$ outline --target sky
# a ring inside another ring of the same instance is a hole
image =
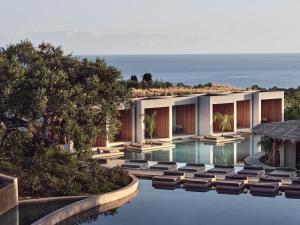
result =
[[[300,53],[300,0],[46,0],[0,0],[0,46],[5,46],[11,43],[15,43],[28,38],[36,45],[42,42],[48,42],[62,46],[67,53],[80,54],[193,54],[220,53]]]

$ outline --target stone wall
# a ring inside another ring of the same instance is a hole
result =
[[[0,174],[0,215],[1,215],[7,211],[14,207],[18,204],[18,187],[17,178],[12,177],[2,174]]]

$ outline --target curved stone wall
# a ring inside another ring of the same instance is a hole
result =
[[[132,195],[137,191],[138,187],[138,182],[137,177],[131,176],[132,180],[130,184],[118,190],[103,194],[95,196],[90,197],[77,202],[71,204],[53,212],[40,219],[31,225],[51,225],[56,224],[77,214],[96,207],[102,205],[109,204],[118,200],[120,200]]]
[[[18,205],[18,185],[17,178],[12,177],[2,174],[0,174],[0,215],[2,215],[4,213],[17,205]]]

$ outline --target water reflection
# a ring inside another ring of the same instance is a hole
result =
[[[182,189],[177,189],[173,191],[157,189],[152,188],[151,181],[145,180],[139,180],[139,193],[130,203],[118,208],[116,213],[109,212],[108,214],[97,213],[87,219],[81,218],[81,222],[71,221],[63,225],[79,224],[84,225],[154,225],[163,225],[167,224],[174,225],[180,225],[184,224],[197,225],[201,224],[210,225],[222,225],[227,224],[236,225],[245,224],[243,225],[261,224],[280,225],[284,224],[295,225],[299,225],[299,200],[289,199],[282,196],[276,196],[275,198],[255,197],[249,194],[232,195],[224,194],[219,194],[215,191],[203,192],[189,192]]]
[[[31,203],[21,204],[17,206],[0,216],[0,225],[29,225],[33,223],[33,222],[50,213],[56,210],[74,202],[75,200],[64,200],[64,201],[45,202],[35,203]]]
[[[234,165],[242,164],[245,158],[250,155],[260,150],[257,144],[260,137],[251,135],[246,137],[243,141],[225,144],[221,145],[205,144],[201,142],[197,141],[188,141],[179,143],[175,143],[175,148],[156,151],[144,153],[136,152],[125,152],[125,158],[130,159],[144,159],[152,161],[175,161],[181,163],[191,162],[194,163],[217,164],[236,164]]]
[[[72,217],[58,224],[59,225],[69,225],[92,224],[96,221],[99,221],[106,216],[116,216],[118,213],[118,208],[123,205],[129,203],[137,196],[138,192],[136,192],[122,199],[103,205],[94,208],[83,212]]]

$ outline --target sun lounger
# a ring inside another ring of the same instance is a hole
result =
[[[185,173],[184,172],[176,171],[164,171],[164,174],[161,176],[154,176],[152,179],[152,186],[157,187],[174,187],[180,185],[181,181],[184,179],[185,175]]]
[[[208,170],[207,173],[216,174],[223,174],[223,175],[227,174],[234,173],[234,166],[230,165],[215,165],[214,168]]]
[[[251,177],[260,177],[264,175],[265,173],[265,171],[263,167],[248,166],[244,166],[244,168],[240,171],[237,172],[237,174]]]
[[[227,175],[224,180],[219,180],[215,182],[216,191],[219,192],[224,193],[226,192],[236,194],[236,193],[240,193],[245,190],[248,180],[247,176],[239,175],[240,174],[235,174],[233,175]]]
[[[277,168],[268,175],[271,177],[276,177],[280,178],[287,179],[297,176],[296,170],[292,168],[279,168],[281,167]]]
[[[300,198],[300,177],[296,177],[292,178],[292,184],[290,184],[286,186],[285,185],[284,191],[285,189],[285,196],[288,198]]]
[[[177,166],[176,162],[172,162],[166,161],[168,162],[159,162],[156,164],[152,166],[150,166],[150,169],[161,170],[170,170],[175,171],[177,168]]]
[[[210,190],[213,184],[216,180],[216,175],[204,173],[196,173],[195,172],[194,177],[184,179],[183,188],[189,191],[206,191]]]
[[[147,160],[139,160],[131,159],[133,160],[129,160],[125,162],[125,163],[121,165],[121,167],[131,169],[144,169],[148,168],[149,165]]]
[[[259,178],[261,179],[257,182],[253,182],[255,183],[248,184],[250,191],[251,194],[255,196],[261,196],[274,197],[279,194],[280,188],[282,184],[282,180],[280,179],[276,179],[267,177],[265,178]]]
[[[186,166],[181,167],[177,170],[179,171],[190,172],[205,172],[205,165],[201,163],[187,163]]]

